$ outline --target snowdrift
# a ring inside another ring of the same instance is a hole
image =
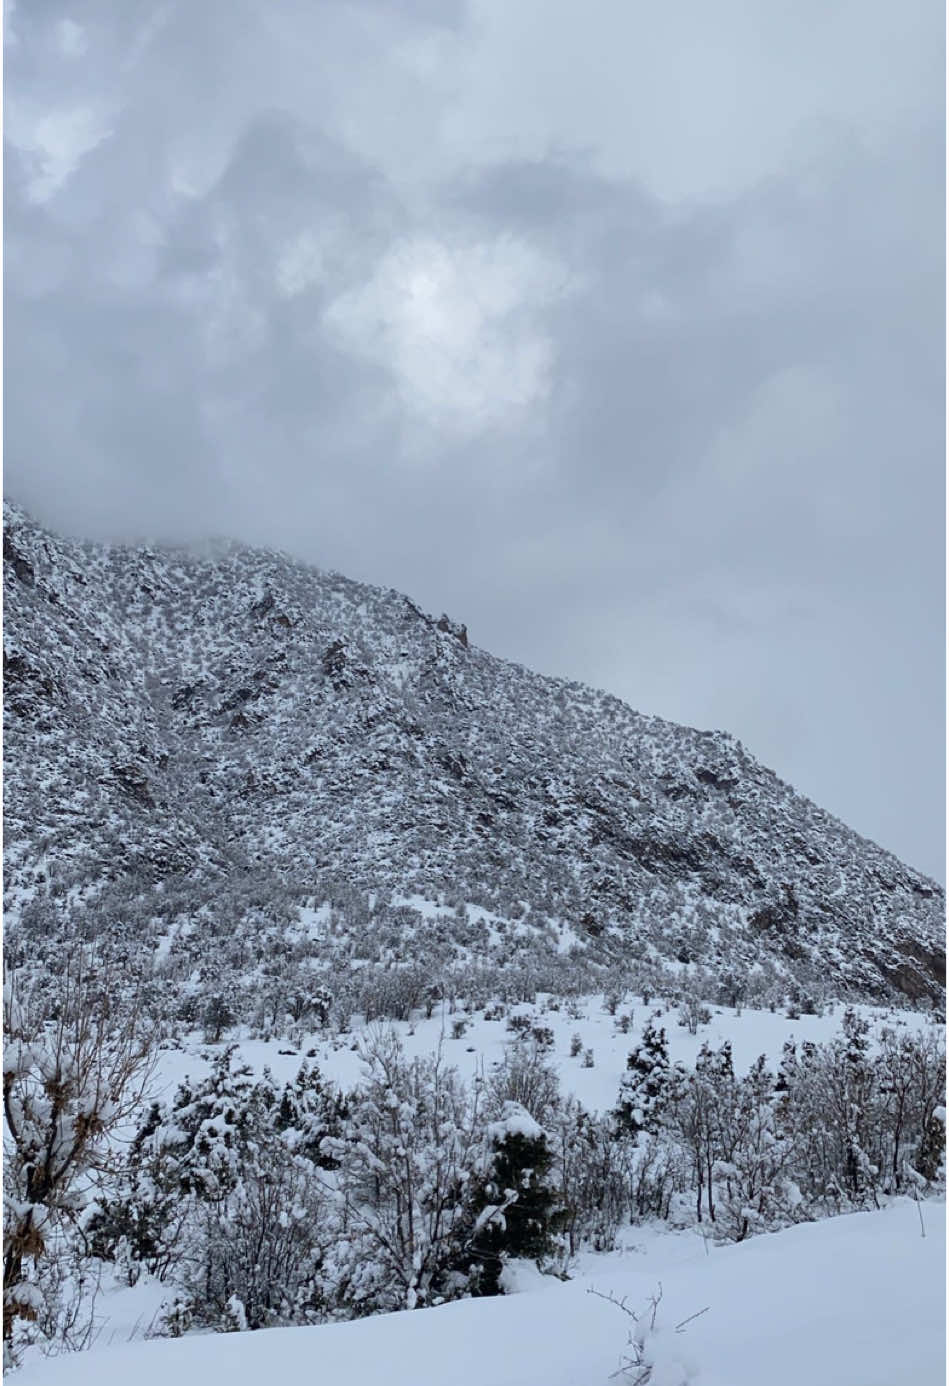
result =
[[[759,1237],[739,1245],[705,1250],[700,1240],[683,1261],[680,1243],[674,1261],[663,1270],[661,1252],[646,1268],[632,1255],[586,1278],[566,1282],[525,1274],[519,1293],[322,1327],[141,1342],[28,1364],[15,1378],[19,1386],[183,1386],[217,1380],[236,1386],[303,1381],[325,1386],[516,1386],[600,1386],[618,1370],[631,1322],[618,1308],[587,1292],[612,1293],[639,1310],[663,1284],[655,1332],[646,1339],[647,1359],[655,1364],[650,1386],[804,1386],[940,1386],[945,1379],[945,1205],[924,1203],[925,1238],[915,1203],[901,1198],[879,1212],[855,1214]],[[674,1326],[708,1307],[680,1333]]]

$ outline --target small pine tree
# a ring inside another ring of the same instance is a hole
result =
[[[545,1259],[557,1249],[557,1236],[567,1221],[567,1212],[561,1205],[551,1173],[553,1158],[546,1133],[520,1104],[507,1101],[498,1120],[488,1127],[490,1150],[487,1175],[477,1182],[471,1210],[477,1215],[470,1249],[480,1269],[473,1290],[478,1295],[500,1294],[500,1275],[506,1260],[513,1258]]]
[[[640,1132],[656,1133],[667,1093],[671,1073],[665,1029],[656,1027],[651,1019],[647,1024],[640,1041],[627,1058],[627,1070],[622,1079],[615,1114],[618,1123],[622,1129],[638,1136]]]
[[[319,1168],[330,1170],[338,1168],[338,1162],[323,1142],[342,1138],[348,1111],[347,1103],[341,1094],[325,1084],[318,1067],[303,1064],[294,1081],[284,1086],[275,1112],[275,1129],[282,1134],[289,1148],[304,1156]]]
[[[168,1114],[158,1102],[152,1104],[130,1145],[127,1160],[115,1188],[96,1200],[96,1205],[85,1221],[84,1228],[90,1255],[121,1266],[130,1285],[135,1284],[143,1268],[162,1279],[172,1262],[188,1209],[176,1184],[165,1179],[165,1170],[160,1140],[155,1138]]]
[[[215,1203],[225,1199],[239,1176],[242,1147],[246,1145],[253,1125],[252,1111],[254,1090],[251,1069],[245,1063],[235,1067],[236,1045],[230,1045],[214,1059],[208,1078],[192,1087],[187,1077],[179,1087],[169,1113],[166,1127],[158,1136],[167,1155],[171,1174],[182,1193],[192,1193],[205,1202]]]
[[[695,1072],[713,1080],[734,1080],[734,1071],[731,1041],[725,1040],[716,1052],[712,1050],[707,1042],[703,1043],[696,1060]]]

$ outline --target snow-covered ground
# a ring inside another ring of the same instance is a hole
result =
[[[133,1343],[26,1365],[17,1378],[21,1386],[186,1386],[220,1380],[234,1386],[304,1381],[337,1386],[539,1386],[605,1386],[620,1365],[631,1321],[615,1306],[588,1293],[591,1288],[620,1297],[639,1310],[662,1285],[655,1333],[646,1337],[646,1358],[655,1364],[650,1386],[907,1386],[940,1386],[944,1379],[945,1205],[926,1203],[924,1238],[914,1202],[900,1198],[880,1212],[855,1214],[709,1250],[688,1234],[658,1236],[638,1252],[596,1259],[599,1268],[568,1283],[523,1272],[515,1293],[499,1299],[473,1300],[337,1325]],[[680,1332],[674,1326],[705,1310]]]
[[[647,1345],[656,1365],[650,1386],[782,1386],[924,1386],[944,1380],[945,1204],[924,1202],[925,1238],[914,1202],[898,1198],[881,1211],[796,1227],[730,1247],[706,1245],[696,1231],[632,1225],[620,1233],[618,1249],[610,1254],[581,1253],[566,1283],[521,1265],[513,1271],[509,1296],[316,1328],[143,1341],[170,1288],[149,1282],[102,1292],[95,1306],[99,1332],[90,1352],[44,1361],[33,1348],[18,1379],[23,1385],[163,1386],[223,1378],[232,1386],[311,1379],[329,1386],[428,1386],[596,1386],[617,1371],[631,1322],[619,1309],[586,1291],[610,1292],[640,1310],[662,1284],[656,1334]],[[627,1056],[657,1008],[630,994],[611,1013],[602,996],[508,1008],[553,1033],[549,1054],[565,1095],[572,1094],[591,1112],[614,1106]],[[710,1007],[712,1019],[691,1036],[673,1009],[660,1012],[673,1059],[692,1064],[702,1043],[732,1042],[736,1071],[745,1071],[762,1052],[776,1066],[785,1040],[825,1042],[839,1030],[842,1005],[821,1017]],[[445,1008],[426,1018],[392,1024],[410,1057],[441,1051],[466,1076],[490,1072],[516,1037],[501,1020]],[[240,1052],[258,1075],[267,1066],[278,1081],[290,1080],[308,1055],[332,1081],[347,1089],[362,1077],[361,1043],[371,1025],[341,1036],[305,1035],[298,1042],[241,1040]],[[195,1035],[180,1048],[163,1049],[152,1090],[167,1100],[185,1074],[202,1077],[217,1046],[206,1046]],[[919,1013],[858,1008],[877,1034],[882,1024],[922,1031],[933,1022]],[[675,1324],[707,1308],[678,1335]],[[580,1053],[571,1055],[573,1037],[580,1035]]]
[[[655,1002],[646,1007],[631,993],[610,1016],[602,996],[579,997],[571,1013],[565,1000],[552,1010],[546,1002],[510,1006],[511,1013],[525,1015],[552,1032],[553,1042],[548,1054],[565,1094],[573,1094],[589,1112],[606,1111],[614,1106],[628,1055],[652,1015],[667,1031],[670,1059],[692,1066],[703,1042],[715,1048],[728,1039],[732,1044],[735,1072],[745,1072],[762,1052],[776,1066],[786,1039],[824,1043],[839,1031],[844,1008],[839,1004],[823,1015],[789,1019],[784,1013],[746,1009],[739,1014],[728,1008],[709,1006],[713,1018],[693,1036],[679,1023],[677,1008],[663,1009]],[[384,1023],[399,1034],[408,1057],[432,1054],[441,1046],[445,1060],[468,1079],[500,1062],[516,1036],[507,1027],[507,1018],[486,1021],[483,1010],[470,1015],[441,1004],[430,1019]],[[359,1042],[371,1025],[331,1040],[318,1033],[304,1036],[293,1046],[283,1041],[242,1040],[240,1052],[258,1075],[266,1065],[280,1083],[293,1078],[308,1053],[328,1078],[345,1089],[354,1086],[364,1074]],[[196,1035],[180,1049],[162,1049],[155,1082],[156,1092],[168,1099],[186,1073],[197,1080],[209,1071],[208,1056],[224,1046],[205,1046]],[[869,1019],[875,1033],[883,1024],[920,1031],[933,1023],[924,1013],[858,1006],[854,1008]],[[617,1023],[624,1014],[631,1017],[628,1033],[623,1033]],[[573,1035],[580,1035],[580,1053],[570,1056]],[[454,1039],[455,1023],[463,1023],[464,1034]],[[593,1067],[585,1066],[584,1053],[592,1050]]]

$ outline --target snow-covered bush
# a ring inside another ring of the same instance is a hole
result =
[[[350,1115],[344,1135],[323,1141],[323,1150],[339,1164],[332,1177],[338,1201],[339,1234],[324,1264],[323,1280],[339,1312],[362,1314],[433,1303],[462,1294],[468,1285],[467,1247],[471,1232],[470,1191],[473,1178],[485,1169],[485,1128],[479,1087],[468,1088],[439,1057],[407,1061],[397,1038],[391,1031],[376,1031],[365,1045],[366,1078],[350,1096]]]
[[[629,1198],[635,1150],[630,1136],[616,1130],[611,1119],[592,1116],[572,1097],[562,1104],[551,1125],[550,1140],[554,1153],[554,1167],[559,1193],[565,1212],[563,1228],[571,1256],[586,1242],[596,1250],[612,1250],[620,1226],[630,1217]]]
[[[133,1139],[122,1185],[93,1211],[85,1230],[93,1254],[121,1265],[131,1283],[143,1271],[176,1284],[190,1321],[220,1328],[236,1324],[232,1300],[243,1305],[239,1320],[251,1328],[315,1319],[322,1316],[322,1290],[319,1275],[326,1240],[333,1235],[332,1194],[323,1177],[335,1164],[321,1147],[342,1131],[347,1107],[340,1097],[324,1084],[317,1070],[303,1066],[294,1081],[279,1089],[267,1071],[255,1084],[248,1068],[236,1063],[233,1046],[215,1057],[210,1074],[199,1084],[184,1080],[168,1108],[155,1104]]]
[[[719,1108],[720,1153],[711,1170],[713,1194],[709,1202],[715,1213],[717,1233],[737,1241],[757,1232],[795,1221],[804,1199],[791,1175],[794,1152],[793,1139],[781,1132],[776,1116],[774,1079],[761,1056],[746,1077],[726,1086],[725,1100]]]
[[[178,1275],[191,1306],[193,1321],[218,1328],[259,1328],[279,1324],[318,1321],[323,1315],[323,1292],[320,1272],[327,1245],[334,1232],[328,1198],[305,1157],[293,1154],[278,1138],[258,1143],[252,1157],[246,1159],[240,1178],[224,1203],[196,1203]],[[235,1300],[241,1305],[241,1314],[235,1315]]]
[[[52,1007],[40,1001],[13,976],[5,982],[3,997],[4,1049],[4,1358],[12,1361],[23,1325],[34,1324],[49,1339],[59,1332],[63,1264],[70,1254],[70,1243],[85,1208],[114,1172],[116,1162],[109,1138],[139,1106],[151,1069],[150,1037],[111,1013],[108,992],[81,955],[70,960]]]
[[[778,1111],[783,1130],[795,1144],[794,1175],[811,1207],[820,1215],[879,1203],[883,1138],[878,1072],[870,1053],[868,1025],[851,1010],[843,1016],[841,1033],[827,1045],[819,1046],[806,1042],[799,1049],[786,1043],[778,1078],[780,1097]]]
[[[700,1025],[708,1024],[711,1020],[711,1012],[701,998],[700,994],[692,990],[688,990],[682,1000],[678,1015],[679,1024],[687,1028],[690,1035],[695,1035]]]
[[[701,1046],[693,1073],[678,1064],[673,1068],[670,1080],[668,1104],[663,1124],[683,1150],[691,1166],[697,1221],[701,1223],[704,1214],[713,1223],[715,1219],[714,1165],[726,1156],[721,1123],[722,1111],[733,1099],[734,1077],[730,1044],[726,1041],[718,1051],[712,1051],[707,1042]]]

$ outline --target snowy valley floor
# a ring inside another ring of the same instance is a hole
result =
[[[879,1212],[859,1213],[797,1227],[728,1247],[708,1247],[692,1233],[630,1234],[625,1252],[588,1258],[568,1284],[523,1267],[510,1295],[326,1326],[136,1342],[28,1364],[15,1378],[19,1386],[188,1386],[220,1380],[234,1386],[305,1382],[318,1386],[564,1386],[605,1386],[620,1365],[631,1321],[617,1307],[588,1293],[591,1288],[623,1298],[638,1311],[662,1284],[655,1334],[646,1335],[647,1359],[655,1365],[649,1386],[938,1386],[945,1380],[944,1324],[946,1244],[944,1203],[924,1203],[925,1238],[914,1201],[899,1198]],[[707,1308],[678,1334],[674,1325]]]
[[[647,1338],[647,1360],[655,1363],[649,1386],[933,1386],[945,1380],[945,1203],[923,1202],[924,1238],[916,1203],[901,1197],[881,1210],[796,1227],[731,1246],[706,1245],[696,1232],[649,1225],[625,1227],[613,1254],[581,1254],[567,1283],[523,1265],[514,1268],[510,1295],[334,1325],[142,1341],[170,1288],[153,1282],[103,1293],[96,1304],[99,1335],[90,1351],[46,1360],[33,1348],[14,1380],[20,1386],[179,1386],[223,1380],[230,1386],[277,1386],[298,1381],[318,1386],[598,1386],[636,1378],[616,1376],[632,1323],[619,1308],[586,1292],[591,1288],[623,1298],[639,1312],[662,1284],[655,1334]],[[601,996],[512,1007],[551,1029],[550,1058],[565,1093],[575,1094],[590,1111],[613,1106],[629,1052],[655,1008],[627,1001],[615,1018]],[[731,1040],[739,1073],[762,1051],[774,1065],[786,1039],[825,1041],[838,1029],[842,1007],[818,1017],[716,1008],[695,1036],[677,1023],[676,1011],[661,1007],[673,1059],[692,1064],[701,1042]],[[505,1021],[471,1014],[435,1014],[431,1018],[393,1024],[410,1056],[437,1049],[468,1078],[497,1064],[513,1037]],[[258,1075],[267,1065],[280,1082],[293,1077],[307,1053],[328,1078],[346,1088],[360,1078],[362,1026],[343,1035],[304,1035],[297,1042],[241,1040],[240,1051]],[[195,1035],[161,1052],[153,1092],[168,1099],[185,1074],[202,1077],[215,1050]],[[917,1013],[859,1008],[876,1030],[882,1023],[922,1031],[934,1021]],[[679,1334],[674,1326],[704,1310]]]
[[[773,1067],[780,1061],[784,1041],[826,1043],[839,1031],[844,1008],[840,1002],[818,1015],[800,1015],[792,1019],[782,1012],[746,1008],[737,1014],[728,1007],[710,1006],[711,1019],[692,1035],[678,1020],[678,1008],[657,1002],[645,1006],[629,993],[612,1015],[602,995],[582,996],[573,1003],[541,996],[536,1004],[511,1004],[510,1016],[522,1015],[550,1029],[552,1043],[546,1057],[557,1072],[562,1092],[576,1097],[589,1112],[602,1112],[614,1107],[628,1057],[650,1017],[667,1031],[670,1059],[693,1067],[701,1045],[706,1042],[714,1048],[727,1039],[732,1045],[736,1072],[745,1073],[761,1053]],[[297,1042],[240,1039],[240,1054],[257,1076],[268,1066],[279,1083],[292,1079],[305,1060],[317,1064],[324,1076],[345,1090],[355,1085],[365,1070],[360,1045],[371,1031],[390,1028],[397,1034],[409,1058],[431,1055],[440,1048],[444,1060],[468,1080],[498,1065],[515,1037],[505,1019],[486,1020],[482,1011],[451,1010],[443,1003],[430,1018],[355,1024],[352,1030],[331,1037],[319,1032],[302,1034]],[[162,1048],[153,1085],[154,1095],[168,1099],[185,1076],[200,1080],[209,1070],[209,1058],[225,1045],[206,1045],[195,1032],[183,1038],[178,1047]],[[884,1025],[920,1034],[939,1022],[926,1013],[858,1005],[853,1008],[870,1022],[872,1034]],[[572,1036],[579,1036],[579,1050],[572,1055]],[[628,1016],[628,1030],[620,1030],[619,1020]]]

